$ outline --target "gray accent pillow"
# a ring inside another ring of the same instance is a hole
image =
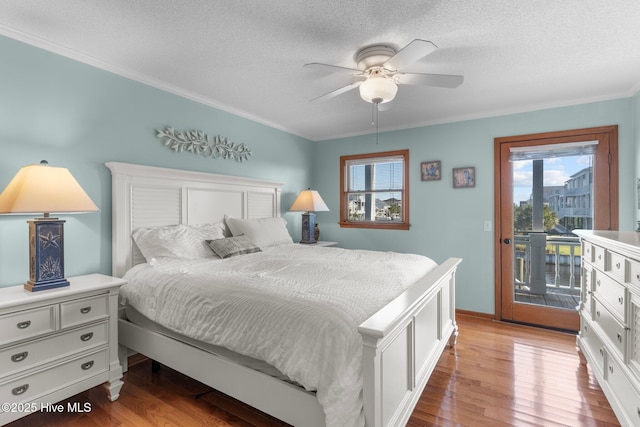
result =
[[[262,250],[257,246],[245,235],[241,235],[232,237],[206,241],[210,248],[221,258],[227,258],[239,255],[257,252]]]

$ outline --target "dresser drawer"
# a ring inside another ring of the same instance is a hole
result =
[[[608,252],[609,260],[608,271],[618,280],[623,283],[625,282],[626,278],[626,259],[624,256],[614,252]]]
[[[69,385],[106,371],[108,366],[108,350],[104,350],[99,352],[76,359],[54,367],[34,373],[33,374],[0,384],[0,401],[9,403],[30,401],[54,390],[63,388]]]
[[[602,342],[596,333],[591,323],[589,322],[583,317],[579,339],[581,343],[582,350],[588,355],[588,359],[591,364],[592,369],[597,370],[601,377],[603,376],[605,365],[605,354],[606,354],[604,346]]]
[[[640,292],[640,262],[632,259],[628,261],[629,263],[629,273],[628,282],[636,289],[639,294]]]
[[[590,242],[583,240],[582,241],[582,255],[584,260],[588,262],[593,262],[593,246]]]
[[[61,303],[60,305],[61,313],[61,328],[63,329],[68,327],[85,323],[95,320],[104,318],[108,316],[108,302],[107,295],[102,295],[93,297]]]
[[[595,270],[594,274],[595,290],[595,294],[599,300],[606,302],[623,323],[627,321],[626,314],[627,292],[625,287],[598,270]]]
[[[597,299],[594,299],[594,321],[602,330],[606,339],[612,344],[611,348],[617,352],[619,358],[624,359],[627,336],[625,328]]]
[[[627,374],[613,358],[607,359],[606,380],[609,384],[611,388],[615,390],[615,394],[614,398],[622,408],[625,416],[627,417],[627,423],[621,423],[636,426],[640,425],[640,390],[636,389],[627,377]]]
[[[85,350],[108,344],[108,328],[107,323],[103,322],[46,337],[42,339],[29,342],[6,348],[0,351],[0,372],[2,376],[7,376],[35,366],[78,353]]]
[[[593,262],[596,267],[604,272],[607,265],[607,251],[601,247],[596,245],[592,245],[592,250]]]
[[[51,332],[55,330],[55,322],[57,305],[53,305],[17,312],[0,316],[0,345],[14,342],[39,335]]]

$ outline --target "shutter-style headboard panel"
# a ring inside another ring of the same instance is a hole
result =
[[[111,162],[105,164],[112,172],[112,274],[121,278],[128,269],[144,260],[131,238],[131,234],[136,228],[152,226],[171,225],[182,223],[191,224],[212,223],[222,221],[225,215],[241,218],[253,218],[274,217],[280,215],[280,200],[283,183],[246,178],[198,172],[121,163]]]

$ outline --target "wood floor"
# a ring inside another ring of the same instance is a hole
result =
[[[575,346],[575,336],[468,316],[458,315],[460,334],[456,348],[443,353],[409,422],[407,427],[443,426],[619,426],[618,422],[588,366],[581,364]],[[91,412],[51,414],[36,413],[8,425],[12,427],[35,426],[200,426],[266,427],[283,426],[281,422],[254,410],[170,369],[164,367],[157,373],[151,373],[151,361],[138,357],[124,378],[125,384],[117,402],[109,402],[103,387],[97,387],[65,401],[91,405]],[[203,396],[197,399],[192,396],[204,392]]]

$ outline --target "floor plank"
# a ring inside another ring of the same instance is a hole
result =
[[[408,423],[407,427],[450,426],[620,426],[589,367],[581,364],[575,345],[575,335],[488,320],[465,315],[458,315],[460,334],[456,347],[443,353]],[[84,413],[33,414],[9,424],[10,427],[61,426],[142,426],[282,427],[287,425],[243,404],[173,370],[164,367],[157,373],[151,373],[151,362],[142,356],[130,358],[130,370],[126,373],[120,398],[115,402],[108,401],[104,388],[97,386],[62,403],[89,403],[92,411]],[[206,393],[199,398],[193,397],[200,393]]]

